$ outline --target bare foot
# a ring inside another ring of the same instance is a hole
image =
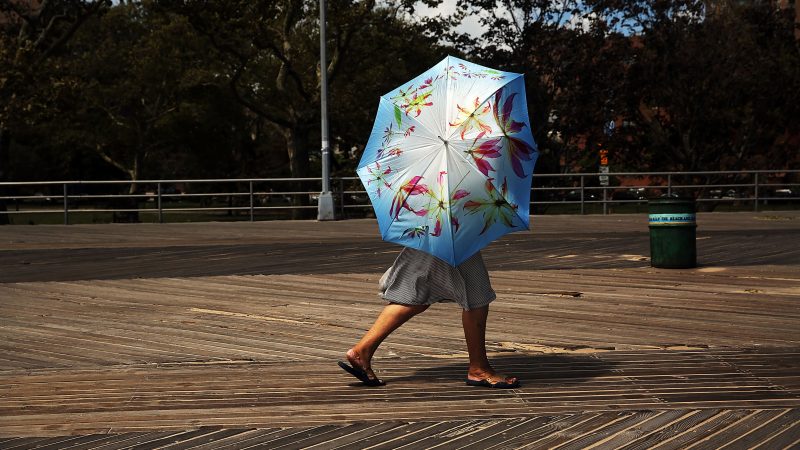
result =
[[[513,385],[519,382],[518,378],[514,376],[509,376],[501,374],[497,374],[492,368],[486,369],[470,368],[467,377],[468,380],[477,381],[486,380],[491,384],[495,384],[499,382],[504,382]]]
[[[369,379],[378,382],[380,381],[376,375],[371,368],[370,360],[365,361],[359,353],[353,348],[352,348],[346,352],[346,356],[350,364],[355,368],[363,370],[367,375]]]

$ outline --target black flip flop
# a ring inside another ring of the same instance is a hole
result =
[[[368,386],[382,386],[386,384],[385,382],[377,378],[370,378],[368,374],[365,370],[359,368],[353,367],[346,363],[338,360],[338,365],[343,369],[358,379],[363,383]]]
[[[509,383],[505,381],[499,381],[495,383],[491,383],[488,379],[477,380],[473,380],[466,378],[466,384],[470,386],[483,387],[502,389],[511,389],[520,387],[520,383],[518,379],[513,383]]]

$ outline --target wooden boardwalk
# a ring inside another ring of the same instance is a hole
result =
[[[380,241],[374,221],[40,226],[0,226],[0,448],[400,448],[799,448],[800,442],[800,213],[699,214],[697,269],[671,270],[649,268],[646,216],[535,216],[531,232],[511,234],[483,251],[499,299],[492,305],[487,340],[495,366],[524,380],[520,390],[494,391],[463,386],[466,360],[458,308],[451,304],[438,305],[399,329],[380,349],[374,364],[389,385],[372,389],[360,387],[334,364],[369,325],[381,307],[375,284],[400,248]]]

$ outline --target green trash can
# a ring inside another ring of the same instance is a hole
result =
[[[651,266],[659,268],[696,268],[696,225],[695,204],[693,199],[685,198],[656,198],[648,201]]]

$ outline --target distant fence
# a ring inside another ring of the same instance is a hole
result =
[[[0,183],[0,218],[12,223],[73,223],[149,221],[156,222],[206,220],[268,220],[302,216],[315,217],[316,204],[321,185],[321,178],[256,178],[250,179],[212,179],[178,180],[9,182]],[[762,170],[756,171],[655,172],[536,174],[533,180],[531,210],[534,214],[601,214],[644,211],[648,198],[667,196],[687,196],[695,198],[700,210],[747,210],[797,208],[800,204],[800,170]],[[339,218],[366,217],[372,212],[368,197],[357,177],[334,178],[331,183]],[[608,176],[609,186],[601,185],[602,175]]]

